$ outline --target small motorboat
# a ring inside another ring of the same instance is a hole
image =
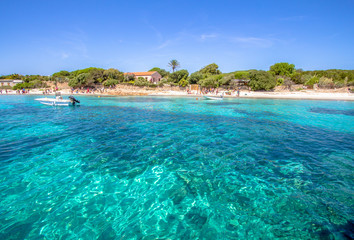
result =
[[[56,106],[73,106],[77,103],[80,103],[80,101],[76,99],[72,96],[69,96],[69,99],[63,99],[60,92],[56,92],[55,97],[56,98],[42,98],[34,99],[45,105]]]
[[[223,100],[223,95],[219,96],[204,96],[206,95],[202,96],[207,100]]]

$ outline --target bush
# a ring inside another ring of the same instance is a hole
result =
[[[295,72],[292,74],[291,75],[291,79],[294,83],[299,84],[303,84],[305,82],[304,78],[303,78],[301,73]]]
[[[47,87],[47,84],[44,82],[40,80],[35,80],[30,82],[33,86],[33,88],[43,88]]]
[[[346,87],[346,84],[342,82],[335,82],[334,85],[335,88],[341,88]]]
[[[34,84],[33,83],[29,83],[23,82],[25,83],[19,83],[12,87],[14,88],[11,89],[15,90],[24,89],[33,88]]]
[[[164,78],[162,78],[159,83],[159,85],[169,84],[169,83],[168,79]]]
[[[82,73],[78,75],[69,81],[68,85],[71,87],[75,87],[73,88],[79,87],[83,87],[87,85],[87,78],[89,77],[89,73]]]
[[[73,70],[70,74],[71,77],[75,77],[81,74],[86,73],[92,73],[90,72],[98,70],[101,73],[103,73],[104,69],[100,68],[90,67],[88,68],[82,69],[74,71]]]
[[[26,88],[24,89],[33,88],[38,88],[47,87],[47,84],[44,82],[40,80],[37,79],[32,81],[20,83],[15,85],[15,86],[12,87],[13,90],[16,90]]]
[[[306,86],[313,86],[313,85],[318,83],[319,82],[319,78],[316,76],[312,76],[312,77],[308,79],[305,83]]]
[[[170,80],[172,79],[169,79],[163,78],[158,84],[159,87],[168,86],[178,86],[178,83],[175,83]]]
[[[138,79],[136,79],[134,84],[136,85],[134,86],[149,86],[150,84],[150,82],[144,78],[142,77],[138,77]]]
[[[283,85],[284,81],[284,78],[278,78],[277,80],[277,84],[276,85],[278,86]]]
[[[114,86],[119,83],[119,81],[115,79],[109,79],[105,81],[104,80],[103,85],[107,87],[110,86]]]
[[[221,72],[218,68],[220,67],[217,64],[213,63],[211,64],[210,64],[206,66],[200,70],[199,71],[200,73],[205,74],[216,75],[221,74]]]
[[[290,64],[285,62],[280,62],[282,63],[277,63],[271,66],[269,72],[273,74],[274,75],[286,76],[290,77],[295,71],[295,66],[294,64]]]
[[[228,74],[224,76],[223,76],[220,81],[220,84],[223,85],[230,85],[231,82],[234,78],[234,74]]]
[[[123,72],[120,72],[120,71],[116,69],[111,68],[103,71],[96,70],[95,72],[96,72],[94,79],[97,81],[95,82],[101,82],[105,79],[107,80],[112,79],[117,80],[118,83],[123,82],[125,79]],[[92,70],[91,75],[93,75],[93,71]]]
[[[305,74],[302,76],[304,83],[304,84],[308,81],[314,76],[310,74]]]
[[[234,75],[235,79],[239,79],[246,80],[250,78],[250,72],[246,71],[241,71],[234,73]]]
[[[178,71],[171,73],[173,74],[170,74],[168,78],[169,80],[169,82],[177,83],[181,81],[183,79],[187,79],[189,74],[190,73],[186,70],[183,69]]]
[[[206,78],[199,81],[199,84],[203,87],[213,87],[211,88],[219,87],[220,85],[220,80],[222,77],[222,75],[211,75]]]
[[[156,84],[152,83],[151,82],[148,86],[152,88],[157,88],[159,86]]]
[[[333,80],[330,78],[325,77],[321,77],[318,82],[318,86],[321,88],[332,88],[333,86]]]
[[[62,71],[54,73],[52,76],[54,77],[69,76],[70,76],[70,72],[63,70]]]
[[[250,74],[250,79],[249,86],[250,86],[252,90],[269,90],[275,87],[277,82],[277,81],[273,75],[268,72],[262,71],[252,71]]]
[[[182,87],[185,87],[190,83],[184,78],[180,80],[178,84],[178,85]]]
[[[188,82],[191,84],[197,84],[203,77],[203,75],[201,73],[197,72],[193,73],[188,77]]]
[[[292,88],[290,87],[295,83],[290,80],[291,79],[286,78],[284,81],[283,85],[287,87],[288,89]]]
[[[135,78],[134,74],[127,74],[124,76],[124,80],[122,81],[126,82],[130,82],[133,81],[134,83]]]

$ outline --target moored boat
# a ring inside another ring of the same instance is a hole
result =
[[[222,95],[220,96],[203,96],[205,99],[210,100],[223,100],[223,96]]]
[[[40,98],[34,99],[45,105],[56,106],[72,106],[76,104],[76,103],[80,103],[80,101],[76,99],[72,96],[69,96],[69,99],[63,99],[60,92],[57,92],[55,96],[55,98]]]

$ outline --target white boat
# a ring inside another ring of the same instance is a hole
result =
[[[71,96],[69,96],[69,99],[63,99],[60,92],[56,92],[55,98],[40,98],[34,99],[45,105],[56,106],[72,106],[76,104],[76,103],[80,103],[80,101]]]
[[[223,96],[203,96],[205,99],[210,100],[223,100]]]

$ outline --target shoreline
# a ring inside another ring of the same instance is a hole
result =
[[[296,91],[292,92],[288,91],[274,92],[262,92],[248,91],[242,92],[241,90],[240,96],[230,95],[224,95],[224,98],[255,99],[278,99],[301,100],[321,100],[344,101],[354,101],[354,94],[350,93],[329,91],[324,92],[310,91],[304,92]],[[115,96],[154,96],[177,97],[188,97],[201,98],[204,96],[200,94],[189,94],[185,91],[172,91],[174,90],[166,91],[153,91],[145,90],[141,89],[140,91],[123,91],[120,89],[108,89],[107,92],[101,93],[73,93],[73,95],[69,89],[63,89],[59,90],[63,95],[84,96],[100,96],[104,97]],[[15,90],[8,93],[4,93],[0,94],[0,96],[13,95],[30,95],[53,96],[54,93],[44,95],[41,90],[30,90],[30,92],[25,94],[16,94]],[[206,96],[217,96],[214,94],[206,94]]]
[[[321,100],[342,101],[354,101],[354,94],[349,93],[327,92],[313,92],[309,93],[299,92],[254,92],[241,92],[239,97],[232,95],[224,95],[224,98],[248,99],[277,99],[300,100]],[[153,94],[149,94],[149,96],[168,96],[172,97],[179,96],[202,98],[204,95],[196,94],[182,94],[157,93]],[[206,94],[206,96],[217,96],[212,94]]]

